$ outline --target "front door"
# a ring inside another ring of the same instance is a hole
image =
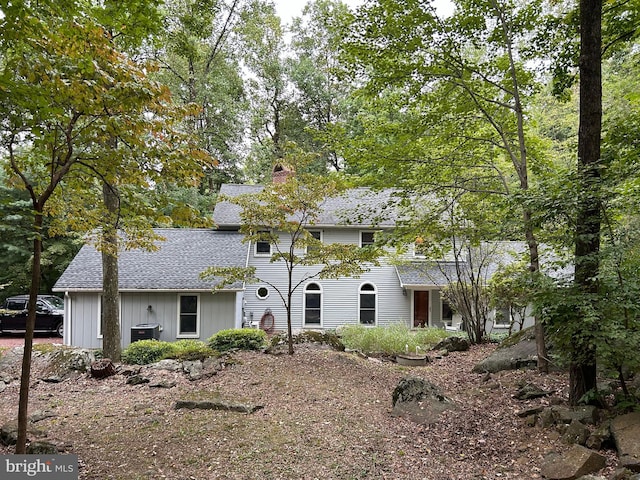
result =
[[[414,291],[414,316],[413,327],[424,327],[428,326],[429,297],[429,291]]]

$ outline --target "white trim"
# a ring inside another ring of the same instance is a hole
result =
[[[63,322],[63,345],[71,345],[72,333],[72,298],[68,291],[65,291],[64,296],[64,305],[65,303]]]
[[[264,286],[258,286],[255,291],[255,296],[260,300],[265,300],[269,297],[271,292],[270,291],[268,287]],[[259,289],[260,291],[261,289],[265,289],[267,293],[266,294],[265,296],[260,296],[258,293]]]
[[[367,281],[360,284],[358,290],[358,305],[357,316],[359,325],[370,326],[374,326],[378,325],[378,315],[379,311],[378,304],[378,298],[379,298],[377,285],[371,281]],[[362,323],[361,320],[361,295],[363,294],[374,295],[374,299],[375,303],[374,308],[374,324]],[[371,285],[373,288],[373,290],[362,290],[362,287],[366,285]]]
[[[102,307],[102,294],[101,292],[98,296],[97,320],[97,338],[101,340],[103,338],[102,327],[102,317],[101,319],[102,311],[101,313]]]
[[[139,289],[135,288],[125,289],[120,288],[118,293],[211,293],[212,288],[191,288],[185,289],[184,288],[178,289]],[[101,294],[103,289],[73,289],[63,290],[57,289],[53,292],[78,293],[96,293]],[[222,293],[227,292],[233,293],[234,292],[240,292],[245,290],[242,286],[237,288],[225,288],[219,291]]]
[[[319,282],[313,281],[309,281],[304,287],[302,291],[302,323],[303,327],[308,328],[322,328],[323,324],[323,318],[324,312],[323,303],[324,299],[323,290],[323,286]],[[320,323],[306,323],[306,293],[316,294],[320,294]],[[317,285],[319,288],[319,290],[312,290],[308,291],[308,287],[311,285]]]
[[[243,320],[242,316],[243,314],[244,294],[241,292],[237,292],[235,302],[235,328],[242,328]]]
[[[176,338],[200,338],[200,332],[201,308],[200,293],[185,293],[183,294],[179,294],[177,298],[177,319],[176,326],[177,330],[176,334]],[[180,331],[181,326],[180,322],[181,308],[181,296],[196,296],[196,332],[182,333]]]
[[[362,235],[364,233],[373,233],[374,235],[374,243],[375,241],[375,233],[377,233],[377,230],[372,230],[368,229],[370,230],[361,230],[359,231],[358,242],[359,247],[363,248]],[[366,244],[369,245],[371,244]]]
[[[98,296],[98,317],[97,338],[101,340],[103,339],[102,326],[102,292]],[[121,332],[121,338],[122,336],[122,296],[119,290],[118,299],[118,317],[119,325]]]
[[[498,308],[494,309],[493,314],[493,328],[499,328],[503,329],[505,328],[509,328],[513,322],[513,319],[511,315],[511,308],[507,306],[508,307]],[[497,319],[497,315],[498,311],[505,311],[508,318],[505,318],[506,321],[498,322]]]

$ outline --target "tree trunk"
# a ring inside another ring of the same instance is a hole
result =
[[[600,153],[602,109],[601,60],[601,34],[602,0],[580,0],[581,39],[579,73],[580,77],[580,107],[578,149],[578,166],[579,189],[575,247],[575,281],[578,289],[591,304],[597,303],[601,220],[600,215]],[[596,351],[593,326],[585,328],[575,328],[580,341],[574,342],[570,367],[570,404],[575,405],[587,392],[596,388]],[[593,305],[593,311],[597,311],[597,305]],[[576,321],[582,321],[579,316]]]
[[[119,207],[119,201],[117,192],[113,186],[103,183],[103,199],[109,217],[105,223],[102,235],[103,245],[102,257],[103,277],[103,287],[101,321],[103,340],[103,348],[104,356],[109,358],[116,362],[121,360],[121,336],[119,316],[118,259],[118,245],[117,218]]]
[[[525,234],[529,251],[530,269],[532,275],[540,271],[539,250],[539,245],[534,233],[531,223],[531,211],[525,207],[523,214],[523,219],[525,227]],[[544,373],[548,373],[549,367],[548,354],[546,346],[544,326],[541,320],[537,314],[534,318],[534,329],[536,342],[537,364],[538,371]]]
[[[43,218],[41,209],[36,208],[34,223],[33,257],[30,294],[28,305],[28,313],[26,325],[19,398],[18,423],[18,433],[15,454],[26,454],[26,447],[28,423],[28,408],[31,362],[35,324],[37,295],[39,291],[41,271],[41,255],[42,247],[41,234]]]
[[[292,327],[291,308],[292,296],[292,279],[293,273],[291,269],[289,269],[289,283],[287,295],[287,304],[286,308],[287,312],[287,328],[288,350],[288,354],[293,356],[294,352],[293,340]],[[303,300],[303,309],[304,307],[304,298]]]
[[[112,361],[108,358],[103,358],[92,363],[90,367],[91,376],[96,379],[100,379],[115,375],[117,373],[115,366]]]

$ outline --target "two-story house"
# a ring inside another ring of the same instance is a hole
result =
[[[123,348],[147,329],[156,338],[167,341],[185,338],[205,340],[219,330],[250,325],[258,326],[266,311],[271,312],[275,330],[286,330],[286,309],[274,287],[286,292],[286,271],[280,263],[271,261],[272,246],[265,242],[245,243],[240,232],[240,208],[231,202],[218,202],[213,214],[217,229],[157,229],[163,239],[156,251],[128,250],[119,254],[120,312]],[[407,261],[399,263],[384,259],[359,277],[334,279],[309,278],[297,289],[292,300],[292,325],[294,329],[333,329],[345,324],[388,325],[400,322],[412,327],[431,326],[444,328],[459,323],[451,308],[441,297],[441,289],[448,281],[443,272],[447,264],[432,265],[409,250]],[[64,293],[65,307],[64,343],[89,348],[101,348],[101,312],[102,270],[100,253],[91,245],[85,245],[54,286],[54,291]],[[395,228],[395,218],[368,220],[363,211],[374,212],[389,199],[389,191],[375,192],[365,189],[353,189],[338,197],[325,200],[321,217],[308,229],[315,238],[325,243],[346,243],[364,246],[374,241],[375,231]],[[213,294],[215,281],[201,280],[200,273],[210,266],[255,267],[257,277],[269,281],[252,284],[233,284]],[[220,193],[227,196],[257,193],[264,187],[253,185],[224,185]],[[297,271],[294,283],[313,271]]]

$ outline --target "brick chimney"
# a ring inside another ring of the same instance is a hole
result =
[[[286,182],[288,178],[294,176],[295,174],[294,170],[280,164],[276,164],[273,169],[272,174],[272,183],[282,183]]]

